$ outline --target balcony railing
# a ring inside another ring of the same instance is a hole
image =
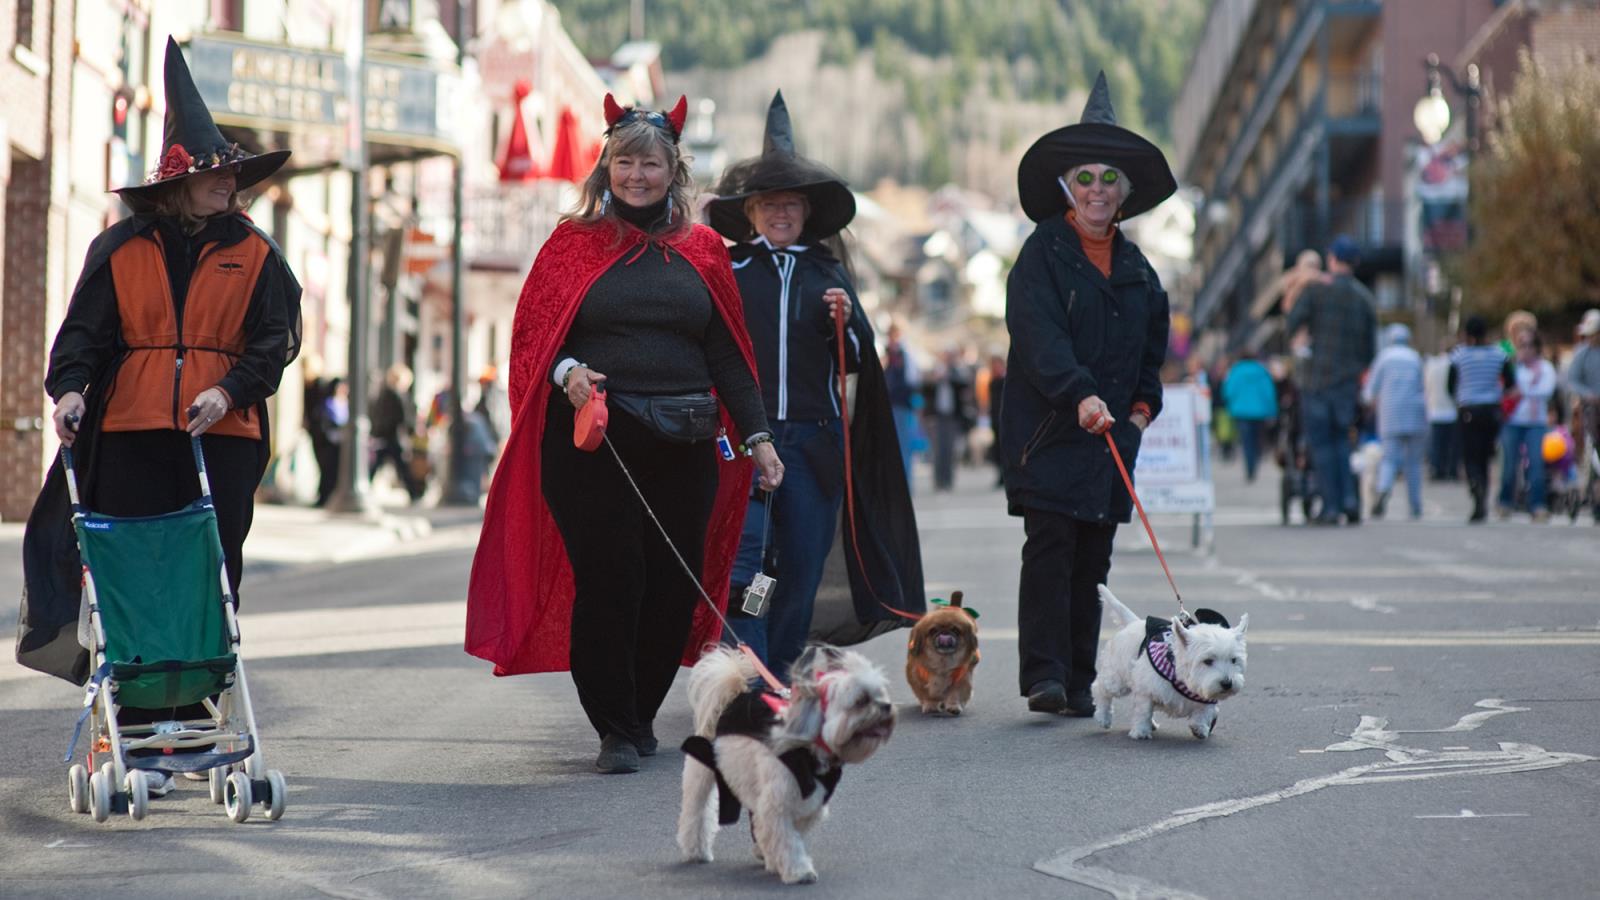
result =
[[[1326,99],[1328,115],[1332,118],[1376,117],[1381,113],[1381,80],[1375,74],[1364,73],[1352,75],[1333,75],[1328,78]]]
[[[539,249],[558,223],[570,186],[558,181],[541,181],[523,184],[497,184],[475,186],[468,192],[463,238],[466,261],[474,268],[520,271],[530,266]]]

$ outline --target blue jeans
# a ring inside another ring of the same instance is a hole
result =
[[[1543,457],[1542,442],[1548,427],[1544,425],[1526,425],[1506,424],[1502,427],[1501,436],[1503,456],[1499,506],[1507,510],[1514,506],[1516,487],[1524,449],[1528,460],[1527,479],[1528,511],[1537,513],[1545,509],[1545,463]]]
[[[775,494],[750,502],[730,584],[742,590],[762,567],[763,534],[770,511],[772,518],[766,555],[773,565],[766,572],[777,580],[764,618],[754,618],[737,613],[742,597],[729,595],[731,636],[748,644],[779,677],[787,680],[788,670],[805,646],[812,620],[813,605],[840,518],[843,497],[841,424],[836,419],[828,421],[782,421],[771,423],[775,447],[785,467],[784,480]],[[834,473],[816,471],[816,464],[824,455],[821,451],[832,451],[841,467]]]
[[[1360,511],[1356,482],[1350,470],[1349,430],[1356,424],[1358,391],[1355,383],[1337,385],[1317,391],[1307,391],[1304,396],[1304,426],[1323,505],[1322,517],[1336,517],[1340,512]]]
[[[1382,439],[1383,453],[1378,475],[1377,491],[1381,494],[1387,494],[1393,487],[1399,470],[1403,469],[1406,481],[1408,500],[1413,518],[1421,515],[1421,489],[1425,435],[1415,434],[1386,436]]]
[[[1244,464],[1247,481],[1253,482],[1259,465],[1261,441],[1264,420],[1235,418],[1235,422],[1243,455]]]
[[[918,431],[917,412],[909,406],[894,406],[893,417],[895,423],[901,456],[909,487],[913,482],[913,470],[914,446]]]

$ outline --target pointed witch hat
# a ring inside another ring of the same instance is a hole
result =
[[[161,162],[142,184],[114,190],[137,213],[153,210],[156,197],[170,184],[197,172],[224,166],[237,166],[236,191],[242,191],[270,176],[288,159],[290,151],[281,150],[255,155],[226,140],[214,122],[194,82],[178,44],[169,36],[166,48],[164,75],[166,105]]]
[[[1090,164],[1110,165],[1124,172],[1134,188],[1119,212],[1119,218],[1128,218],[1153,209],[1177,190],[1177,183],[1161,150],[1148,140],[1117,124],[1103,70],[1096,80],[1079,123],[1059,128],[1039,138],[1024,155],[1018,168],[1018,194],[1025,212],[1035,222],[1066,213],[1068,202],[1058,179],[1075,166]]]
[[[782,93],[778,90],[769,106],[762,154],[728,166],[715,191],[717,196],[707,204],[707,219],[712,228],[730,240],[745,241],[754,236],[755,230],[745,213],[745,200],[755,195],[780,191],[799,193],[807,198],[810,208],[803,231],[805,239],[815,241],[832,237],[848,225],[856,213],[855,200],[844,179],[829,169],[796,153],[791,120]]]

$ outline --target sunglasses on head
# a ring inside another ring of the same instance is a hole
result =
[[[1119,170],[1108,168],[1099,173],[1099,179],[1101,183],[1108,186],[1117,184],[1121,176]],[[1080,185],[1086,187],[1092,185],[1096,179],[1095,173],[1085,170],[1080,170],[1073,178]]]
[[[605,133],[609,135],[615,129],[631,123],[637,120],[642,119],[651,125],[672,133],[672,129],[666,115],[658,111],[639,108],[635,108],[627,111],[622,117],[615,121]]]

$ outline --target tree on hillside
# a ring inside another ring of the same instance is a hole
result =
[[[1496,129],[1472,167],[1470,213],[1474,234],[1466,265],[1467,283],[1475,310],[1499,316],[1516,308],[1550,312],[1600,304],[1600,68],[1574,60],[1563,64],[1537,64],[1525,54],[1513,92],[1498,105]]]

